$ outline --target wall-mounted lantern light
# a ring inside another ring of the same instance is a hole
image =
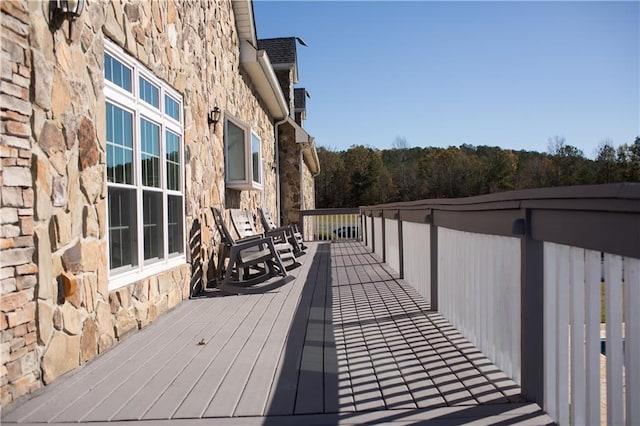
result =
[[[68,20],[69,30],[69,39],[71,39],[72,31],[72,22],[76,20],[81,14],[84,7],[84,0],[50,0],[50,12],[51,24],[55,30],[56,29],[60,28],[64,19]]]
[[[208,123],[209,125],[213,124],[214,128],[214,132],[215,131],[215,127],[218,122],[219,122],[221,114],[221,112],[220,108],[216,105],[212,111],[208,113]]]

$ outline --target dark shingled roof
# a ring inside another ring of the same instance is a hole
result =
[[[261,39],[257,41],[259,50],[266,50],[267,54],[269,57],[271,64],[297,64],[296,41],[295,37],[287,37],[283,38]]]
[[[294,105],[295,109],[306,109],[306,89],[304,88],[295,88],[294,91]]]

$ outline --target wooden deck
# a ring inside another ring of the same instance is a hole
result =
[[[361,243],[313,243],[288,282],[279,281],[235,295],[212,294],[207,297],[185,301],[151,325],[127,339],[102,356],[54,383],[3,415],[2,424],[72,423],[125,424],[142,420],[149,424],[220,425],[379,424],[546,424],[552,422],[537,405],[521,401],[518,387],[483,356],[410,288],[371,255]]]

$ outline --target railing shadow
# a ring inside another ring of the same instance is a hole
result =
[[[333,281],[331,248],[337,243],[319,243],[305,281],[282,355],[280,375],[275,377],[270,400],[265,410],[264,425],[363,424],[463,425],[482,419],[483,423],[500,425],[533,424],[553,424],[538,406],[526,402],[517,395],[502,394],[496,387],[508,392],[514,390],[509,379],[493,365],[487,365],[479,350],[469,343],[436,313],[419,307],[407,307],[403,313],[395,313],[369,296],[373,284],[388,285],[388,279],[372,282],[363,276],[352,304],[333,306],[334,298],[346,284]],[[403,304],[402,295],[381,292],[378,297],[384,301],[386,297],[398,297],[397,304]],[[384,378],[389,374],[402,375],[402,385]],[[343,370],[345,358],[349,358],[349,372],[345,375]],[[333,311],[340,312],[339,322],[334,323]]]

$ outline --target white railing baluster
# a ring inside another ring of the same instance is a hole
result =
[[[558,325],[556,309],[558,288],[557,284],[556,245],[551,243],[544,243],[544,364],[544,408],[554,420],[558,419],[557,393],[556,382],[557,378],[556,343],[556,338]]]
[[[521,341],[520,337],[521,333],[521,291],[520,287],[521,271],[521,258],[519,255],[515,257],[515,261],[511,263],[511,278],[509,281],[510,285],[507,290],[511,296],[511,316],[512,320],[511,329],[511,352],[512,368],[511,372],[513,380],[517,383],[521,385]],[[520,241],[512,239],[511,251],[520,249]]]
[[[488,260],[487,264],[488,272],[487,280],[489,282],[487,298],[487,309],[491,314],[488,320],[487,336],[486,353],[490,360],[496,360],[496,347],[495,342],[496,328],[497,324],[500,320],[497,316],[493,314],[495,311],[495,301],[499,286],[496,275],[496,268],[495,266],[497,261],[496,256],[491,256]]]
[[[583,249],[571,247],[570,252],[571,278],[570,282],[571,324],[571,337],[570,341],[571,365],[570,375],[571,381],[571,424],[578,425],[585,425],[586,394],[585,381],[585,333],[584,328],[585,322],[584,289],[585,265],[584,260],[585,254]]]
[[[597,251],[587,250],[585,254],[586,258],[586,320],[585,389],[587,404],[584,424],[589,425],[600,424],[600,394],[601,381],[600,364],[600,332],[601,310],[601,254]]]
[[[622,392],[623,388],[623,378],[622,373],[623,363],[622,340],[622,260],[620,256],[605,254],[605,289],[606,299],[605,303],[606,315],[606,365],[607,387],[607,424],[612,425],[622,425],[624,413]]]
[[[625,283],[624,287],[625,317],[625,368],[626,412],[626,425],[640,425],[640,379],[640,259],[626,258],[624,264],[624,273]]]
[[[557,324],[556,346],[557,370],[556,386],[558,410],[558,423],[561,425],[569,424],[569,397],[568,393],[569,377],[568,365],[569,359],[569,346],[568,341],[569,335],[568,331],[569,325],[569,280],[570,276],[569,261],[569,247],[564,245],[559,245],[558,252],[559,263],[557,269],[558,276],[557,281],[557,294],[558,298],[556,306]]]

